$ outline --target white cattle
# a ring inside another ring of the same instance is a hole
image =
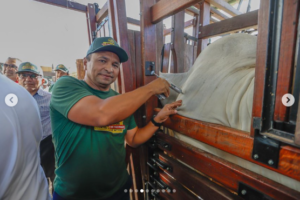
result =
[[[250,131],[253,96],[256,55],[256,36],[245,34],[234,34],[220,39],[208,46],[199,56],[196,60],[193,66],[188,72],[175,74],[160,73],[160,76],[179,87],[183,90],[184,94],[178,94],[172,91],[170,98],[162,101],[163,104],[182,99],[184,104],[178,110],[180,115],[199,120],[223,125],[246,131]]]
[[[178,110],[178,114],[186,117],[208,122],[215,123],[250,132],[252,109],[256,56],[256,48],[257,40],[256,36],[245,34],[234,34],[220,39],[208,46],[199,56],[196,60],[193,66],[188,72],[174,74],[160,73],[160,76],[179,87],[183,90],[184,94],[178,94],[171,90],[171,94],[169,98],[161,102],[164,104],[182,99],[184,104]],[[179,139],[212,154],[280,183],[295,190],[300,191],[300,182],[245,160],[181,134],[174,132],[174,136]]]

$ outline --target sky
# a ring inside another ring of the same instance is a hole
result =
[[[86,15],[84,13],[31,0],[1,0],[0,3],[1,10],[0,15],[0,24],[1,28],[0,37],[0,62],[5,62],[8,57],[15,57],[20,59],[24,62],[28,61],[40,66],[55,66],[59,64],[64,64],[72,72],[76,71],[76,59],[81,59],[85,56],[89,46],[87,28]],[[139,19],[139,0],[125,0],[126,4],[126,12],[128,17]],[[84,5],[97,2],[101,8],[107,0],[71,0]],[[167,28],[170,26],[171,22],[170,18],[163,21]],[[252,4],[258,4],[259,0],[252,0]],[[244,4],[246,5],[247,0],[244,0]],[[138,27],[127,27],[131,29]],[[189,20],[187,16],[185,21]]]

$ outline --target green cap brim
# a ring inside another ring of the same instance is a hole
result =
[[[16,72],[16,73],[29,72],[39,75],[42,75],[40,74],[35,72],[29,69],[24,69],[26,70],[21,70]]]
[[[87,55],[87,56],[91,54],[96,52],[107,51],[115,53],[119,58],[121,63],[126,62],[128,60],[128,56],[126,52],[126,51],[121,48],[117,46],[111,45],[105,45],[107,46],[103,46],[96,49],[92,52],[89,52]]]
[[[70,72],[68,70],[66,71],[62,69],[56,69],[53,71],[58,71],[59,70],[64,72],[66,73]]]

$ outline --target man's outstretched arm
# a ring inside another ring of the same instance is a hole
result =
[[[133,147],[136,147],[142,144],[150,139],[155,132],[159,127],[155,126],[152,122],[149,122],[145,127],[141,128],[136,128],[127,131],[125,138],[127,144]],[[178,113],[177,112],[176,108],[182,105],[182,101],[180,100],[170,104],[166,104],[160,111],[154,119],[155,122],[160,123],[164,122],[168,119],[170,115],[174,114]]]
[[[115,96],[105,99],[101,99],[95,96],[87,96],[78,101],[70,110],[68,114],[68,117],[70,120],[80,124],[92,126],[106,126],[123,120],[131,115],[143,104],[152,96],[156,94],[165,94],[165,96],[169,96],[169,83],[165,80],[159,78],[145,86],[139,88],[133,91],[123,94]]]

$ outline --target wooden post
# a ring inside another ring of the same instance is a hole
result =
[[[83,80],[85,76],[85,72],[83,64],[83,59],[77,59],[76,61],[77,73],[77,77],[79,80]]]
[[[288,120],[288,108],[282,104],[282,96],[287,93],[292,93],[292,85],[294,65],[294,60],[296,41],[297,30],[299,10],[299,0],[290,0],[288,1],[284,1],[283,10],[283,18],[282,25],[281,40],[279,60],[277,84],[276,96],[275,105],[274,116],[274,120],[284,121]]]
[[[171,67],[170,71],[173,73],[180,73],[184,71],[184,53],[185,49],[184,34],[184,17],[185,11],[183,10],[176,14],[172,17],[171,42],[172,58]]]
[[[254,92],[253,99],[252,118],[255,117],[261,118],[262,112],[262,107],[264,90],[265,74],[265,70],[267,58],[268,33],[269,31],[269,16],[270,4],[270,0],[265,0],[260,2],[260,7],[258,15],[258,30],[259,32],[257,40],[257,52],[255,72]],[[251,128],[250,134],[252,137],[254,136],[253,121],[252,119]]]
[[[200,37],[203,26],[208,25],[210,22],[210,4],[209,4],[206,2],[201,2],[200,5],[200,17],[199,32],[198,34]],[[208,39],[199,39],[198,41],[197,56],[202,52],[207,45],[208,43]]]
[[[88,32],[89,40],[89,44],[91,44],[92,43],[94,38],[96,37],[95,33],[96,29],[96,17],[95,8],[94,4],[88,4],[86,13],[87,19]]]

